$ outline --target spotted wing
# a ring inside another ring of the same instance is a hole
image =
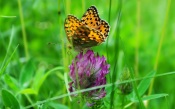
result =
[[[78,27],[82,25],[83,25],[80,20],[75,17],[76,16],[69,15],[68,16],[65,20],[64,26],[68,40],[70,41],[72,38],[77,28]]]
[[[104,38],[102,34],[98,31],[94,29],[92,29],[84,25],[79,27],[78,27],[76,31],[75,32],[74,37],[73,35],[73,39],[72,41],[74,46],[78,46],[82,48],[87,48],[98,45],[99,44],[103,42],[104,40]]]
[[[82,17],[81,21],[82,23],[90,28],[98,29],[97,28],[99,27],[100,23],[100,18],[98,14],[98,12],[95,6],[90,6],[92,7],[88,8],[84,15]]]
[[[99,28],[97,30],[101,32],[103,35],[105,39],[107,37],[110,30],[110,26],[109,25],[106,21],[102,20],[101,21]]]

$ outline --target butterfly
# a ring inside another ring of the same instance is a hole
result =
[[[72,44],[75,49],[81,50],[95,46],[100,44],[105,41],[106,37],[107,38],[110,28],[109,24],[105,21],[99,18],[98,12],[95,6],[91,6],[91,7],[87,9],[87,10],[84,14],[80,20],[76,17],[72,15],[68,15],[68,16],[65,20],[64,26],[67,37],[67,38]]]

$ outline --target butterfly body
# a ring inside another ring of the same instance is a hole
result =
[[[105,41],[105,40],[108,35],[109,31],[109,27],[108,23],[103,20],[101,20],[99,16],[96,8],[94,7],[96,6],[91,6],[85,13],[82,18],[81,20],[72,15],[67,15],[69,16],[65,19],[65,23],[64,26],[68,40],[70,41],[75,49],[83,50],[83,49],[92,47],[97,45]]]

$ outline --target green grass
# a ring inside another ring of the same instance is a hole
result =
[[[13,109],[19,108],[32,108],[37,109],[41,108],[50,109],[75,109],[73,108],[87,109],[86,102],[77,97],[71,96],[73,95],[99,88],[105,87],[107,93],[106,97],[102,99],[104,108],[111,109],[170,109],[174,107],[175,92],[175,88],[173,84],[175,76],[175,49],[175,33],[174,29],[175,21],[174,7],[175,1],[171,0],[136,0],[108,1],[102,0],[98,1],[90,0],[86,1],[80,0],[76,1],[66,0],[24,0],[26,1],[19,0],[17,1],[0,1],[0,108],[5,108],[9,107]],[[110,23],[110,32],[106,41],[98,46],[91,48],[101,56],[105,56],[110,66],[110,72],[107,76],[107,84],[103,86],[80,90],[72,93],[68,92],[68,84],[71,80],[69,76],[69,65],[71,64],[72,60],[78,53],[73,50],[68,48],[69,43],[64,30],[64,21],[68,14],[76,16],[80,19],[84,13],[91,5],[95,5],[98,10],[100,17]],[[123,84],[132,84],[133,90],[129,95],[123,95],[117,87]],[[122,81],[119,81],[123,74],[125,67],[129,69],[130,78]]]

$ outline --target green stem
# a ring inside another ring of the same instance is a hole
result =
[[[108,36],[106,42],[106,47],[107,59],[108,63],[110,63],[110,62],[109,58],[110,60],[109,56],[108,52],[109,54],[108,49],[108,38],[109,40]],[[112,0],[110,0],[109,6],[109,10],[108,14],[109,12],[108,17],[108,22],[110,26],[110,22],[111,10],[111,4]],[[109,77],[110,76],[109,78],[111,83],[111,73],[109,73]]]
[[[122,0],[120,0],[118,4],[117,15],[117,23],[116,32],[117,34],[116,35],[115,50],[116,51],[114,55],[115,62],[114,65],[114,69],[112,75],[112,82],[113,86],[112,87],[112,91],[110,97],[110,109],[113,109],[115,105],[114,103],[115,95],[114,97],[115,92],[114,87],[115,89],[115,82],[117,78],[117,65],[119,53],[119,44],[120,30],[119,26],[120,26],[121,13],[122,7]]]
[[[63,31],[64,31],[62,27],[59,27],[59,33],[61,33],[57,36],[59,36],[58,39],[60,36],[61,41],[61,45],[62,49],[61,48],[62,58],[64,68],[64,72],[65,74],[64,75],[67,75],[68,71],[68,61],[69,61],[67,57],[67,52],[68,54],[67,50],[67,46],[65,46],[64,40],[66,35],[64,34],[63,36]],[[62,18],[62,15],[59,15],[58,19],[59,23],[59,25],[63,25],[64,28],[64,20],[66,19]],[[64,10],[65,8],[64,14],[67,14],[69,10],[69,4],[68,0],[66,0],[66,4],[64,5],[67,5],[63,7],[65,7]],[[61,10],[61,0],[58,0],[58,6],[59,6],[58,10]],[[63,98],[62,103],[63,104],[65,104],[67,100],[67,98]],[[65,88],[67,87],[65,87],[62,89],[64,93],[65,92],[67,91],[65,90],[69,90]],[[68,76],[64,77],[66,78]],[[70,94],[69,93],[69,92],[66,93]]]
[[[167,26],[168,19],[169,15],[170,6],[171,4],[171,0],[168,0],[167,6],[166,9],[166,14],[162,29],[160,36],[161,36],[160,39],[160,41],[158,47],[156,58],[154,68],[155,71],[157,72],[157,71],[159,60],[160,55],[163,42],[164,39]],[[150,85],[148,95],[150,95],[153,89],[153,86],[155,79],[153,78]]]
[[[145,107],[141,98],[138,92],[137,88],[136,81],[134,81],[132,82],[135,93],[139,101],[139,102],[141,109],[145,109]],[[130,74],[132,79],[134,80],[135,78],[134,77],[134,73],[132,69],[130,68],[131,73]]]
[[[85,0],[82,0],[82,10],[83,12],[81,13],[85,12]]]
[[[21,0],[18,0],[18,4],[19,10],[20,19],[22,30],[22,34],[24,46],[24,48],[27,61],[29,57],[28,49],[27,38],[25,28],[24,18],[23,15],[21,3]]]
[[[139,70],[138,72],[139,66],[139,46],[140,32],[140,0],[137,0],[137,17],[136,15],[137,19],[137,23],[136,34],[136,43],[135,56],[135,71],[137,77],[139,73],[138,74]]]

